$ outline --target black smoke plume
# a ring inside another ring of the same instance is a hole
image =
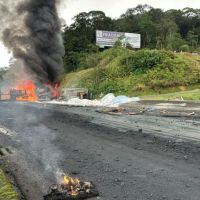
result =
[[[14,57],[16,61],[11,65],[15,68],[14,71],[18,72],[18,67],[22,67],[17,63],[21,63],[27,74],[27,72],[32,74],[35,78],[39,78],[41,81],[45,81],[54,82],[62,71],[63,67],[62,59],[64,54],[64,48],[62,40],[61,25],[57,10],[57,4],[61,1],[59,0],[0,0],[0,38],[3,42],[6,47],[12,52]]]

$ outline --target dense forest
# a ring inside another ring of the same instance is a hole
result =
[[[173,9],[166,11],[158,8],[154,8],[148,5],[138,5],[137,7],[129,9],[117,19],[113,19],[105,15],[105,13],[101,11],[91,11],[87,13],[85,12],[80,13],[74,17],[74,21],[71,25],[66,27],[64,33],[64,40],[66,53],[64,59],[64,65],[66,72],[77,70],[79,68],[85,68],[85,63],[89,54],[94,54],[100,50],[95,44],[95,33],[97,29],[102,30],[116,31],[123,32],[140,33],[142,37],[142,48],[157,49],[163,49],[175,51],[200,52],[200,9],[186,8],[182,10],[177,10]]]

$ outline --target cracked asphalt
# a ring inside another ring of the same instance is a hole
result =
[[[0,131],[0,148],[8,148],[12,152],[0,157],[1,161],[9,170],[14,176],[17,184],[25,199],[32,200],[42,200],[47,191],[50,186],[58,181],[57,172],[64,172],[78,177],[84,180],[92,181],[96,184],[101,195],[99,199],[106,200],[188,200],[200,200],[200,148],[181,144],[172,144],[170,140],[160,140],[156,137],[149,137],[145,134],[134,131],[123,132],[113,128],[104,127],[90,122],[85,118],[79,115],[46,108],[37,106],[32,107],[27,104],[20,104],[0,102],[0,127],[7,130],[9,132]]]

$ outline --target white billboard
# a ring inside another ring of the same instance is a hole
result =
[[[123,44],[127,44],[131,45],[134,48],[141,48],[141,36],[140,34],[132,33],[115,32],[111,31],[107,31],[97,30],[96,33],[96,44],[101,47],[112,46],[121,38]]]

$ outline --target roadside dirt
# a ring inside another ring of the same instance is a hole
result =
[[[141,132],[131,131],[122,132],[115,129],[91,123],[87,119],[75,114],[53,110],[46,109],[45,107],[31,107],[24,104],[20,104],[0,103],[0,125],[7,128],[12,131],[12,135],[8,135],[0,134],[0,146],[10,148],[12,154],[5,156],[6,164],[15,176],[18,183],[27,200],[42,200],[42,196],[47,192],[49,186],[57,181],[57,172],[66,172],[85,180],[93,181],[97,186],[101,195],[100,199],[105,200],[149,200],[160,200],[164,199],[173,200],[199,200],[200,194],[200,147],[180,142],[175,143],[169,140],[157,138]]]
[[[4,185],[0,189],[0,200],[12,199],[13,200],[26,200],[21,190],[20,191],[20,187],[17,182],[15,178],[15,175],[12,174],[9,166],[4,164],[7,162],[2,158],[0,158],[0,170],[2,170],[3,174],[6,178],[6,180],[3,179],[3,181]],[[8,195],[6,199],[5,198],[5,194],[7,191]],[[1,178],[0,176],[0,179],[2,182]],[[11,184],[11,189],[10,187]]]

